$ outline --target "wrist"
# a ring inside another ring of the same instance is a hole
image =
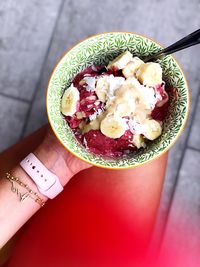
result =
[[[48,193],[45,192],[48,187],[48,182],[46,182],[44,188],[44,181],[49,181],[49,188],[51,188],[51,179],[53,179],[52,181],[55,185],[54,179],[58,179],[59,181],[57,185],[56,189],[58,193],[65,184],[69,181],[73,174],[68,167],[65,160],[63,152],[64,152],[57,140],[50,140],[48,135],[44,140],[33,153],[35,155],[31,155],[24,159],[20,164],[22,166],[18,166],[12,170],[12,174],[16,177],[19,177],[21,182],[27,185],[31,190],[35,192],[45,201],[49,198],[54,198],[54,194],[56,193],[55,188]],[[31,168],[27,162],[27,158],[31,163],[36,169],[39,174],[36,175],[36,171]],[[37,182],[38,176],[42,175],[38,172],[41,172],[43,176]],[[49,179],[45,180],[45,175]],[[52,176],[54,174],[58,177]],[[59,184],[63,185],[58,187]],[[38,185],[40,188],[39,190]]]
[[[48,134],[45,138],[43,142],[39,146],[33,153],[42,163],[48,170],[56,175],[59,179],[62,186],[65,186],[70,179],[72,178],[73,174],[66,162],[65,155],[66,151],[65,150],[57,140],[57,139],[53,137]]]
[[[83,161],[82,161],[75,157],[69,152],[67,150],[58,140],[54,134],[50,127],[49,128],[45,137],[43,141],[39,147],[33,152],[38,159],[45,165],[45,167],[51,171],[60,178],[60,180],[63,186],[71,179],[74,175],[83,170],[91,167],[91,165]]]
[[[11,170],[10,174],[15,177],[19,179],[19,184],[17,184],[17,182],[15,187],[18,188],[19,192],[22,193],[27,193],[29,189],[30,190],[38,195],[42,201],[46,202],[48,199],[48,197],[41,193],[38,189],[38,188],[32,179],[30,179],[29,175],[22,169],[20,165],[18,166],[17,166]],[[22,185],[21,184],[19,188],[20,181],[21,182],[25,185],[27,185],[27,187]],[[38,207],[38,204],[35,205]],[[26,191],[23,190],[26,189]],[[28,190],[27,188],[28,186]],[[31,195],[32,197],[32,194]]]
[[[67,183],[74,175],[80,171],[85,169],[91,167],[91,165],[79,160],[66,150],[57,139],[53,133],[50,128],[49,128],[45,137],[41,144],[37,147],[33,153],[40,162],[51,172],[57,176],[59,180],[61,185],[64,187]]]

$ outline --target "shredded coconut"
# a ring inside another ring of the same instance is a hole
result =
[[[83,141],[83,143],[86,149],[88,149],[87,141],[86,140],[84,136]]]
[[[96,119],[98,115],[99,116],[103,111],[102,109],[98,109],[97,112],[96,112],[93,114],[89,116],[90,121],[92,121]]]
[[[92,66],[92,70],[97,71],[97,68],[94,66]]]
[[[144,99],[151,109],[152,110],[153,110],[157,102],[157,96],[155,92],[154,88],[146,86],[141,85],[140,89],[142,92]]]
[[[146,128],[145,125],[140,124],[140,123],[133,119],[130,119],[128,122],[129,128],[130,126],[130,131],[134,134],[144,134],[146,132]]]
[[[87,76],[83,78],[85,79],[83,80],[87,83],[86,87],[85,87],[87,91],[95,91],[96,78],[94,77],[93,77],[89,76],[91,77]]]
[[[117,89],[124,83],[125,79],[122,77],[114,77],[113,75],[109,75],[108,77],[107,75],[107,80],[109,84],[109,89],[107,93],[109,98],[113,97],[116,89]]]

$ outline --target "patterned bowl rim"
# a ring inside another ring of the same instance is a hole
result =
[[[67,150],[77,158],[81,160],[94,166],[106,169],[117,170],[123,170],[138,167],[157,159],[169,150],[176,142],[185,128],[189,113],[190,109],[190,92],[188,82],[183,70],[180,64],[177,59],[173,56],[171,54],[171,56],[178,66],[181,73],[184,79],[187,93],[187,109],[184,120],[179,130],[179,131],[171,143],[164,149],[156,155],[149,159],[143,162],[134,164],[136,165],[125,166],[127,167],[117,166],[107,166],[105,165],[92,162],[82,157],[78,154],[73,151],[64,144],[55,129],[53,125],[54,123],[50,115],[48,101],[48,95],[50,88],[50,84],[53,78],[55,72],[58,66],[61,62],[67,55],[70,51],[77,47],[82,43],[90,39],[94,38],[98,36],[105,36],[111,34],[131,34],[137,36],[141,38],[145,38],[156,44],[161,47],[164,48],[164,46],[150,38],[142,34],[134,33],[136,32],[117,31],[114,31],[110,32],[105,32],[97,34],[92,35],[79,41],[79,42],[74,45],[73,45],[66,51],[63,54],[59,59],[54,67],[49,79],[46,90],[46,108],[48,120],[53,131],[57,139],[63,147]]]

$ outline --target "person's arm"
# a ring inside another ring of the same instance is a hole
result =
[[[69,181],[72,176],[81,170],[89,167],[90,165],[79,160],[67,151],[57,140],[47,125],[37,132],[20,143],[12,147],[6,151],[0,154],[0,232],[0,249],[22,226],[40,207],[40,205],[30,198],[26,198],[23,202],[20,201],[19,195],[11,190],[12,185],[10,181],[5,178],[6,172],[10,172],[14,177],[19,177],[22,182],[27,185],[40,196],[43,200],[47,201],[47,198],[39,192],[35,184],[29,176],[24,171],[20,166],[19,163],[28,153],[33,152],[37,157],[48,169],[59,177],[60,181],[63,186]],[[15,183],[15,185],[21,193],[27,192],[25,188]]]
[[[74,198],[72,202],[76,203],[77,194],[74,192],[87,190],[87,197],[93,199],[92,196],[95,194],[101,198],[101,202],[111,207],[115,207],[115,212],[119,213],[124,218],[125,222],[130,228],[134,226],[139,234],[142,232],[146,240],[149,240],[155,220],[160,198],[165,173],[167,158],[167,152],[159,158],[140,167],[121,171],[111,171],[100,168],[92,168],[77,175],[73,187],[73,180],[70,187],[69,199]],[[0,177],[2,178],[0,183],[0,234],[1,244],[5,243],[17,230],[39,207],[30,199],[29,206],[27,206],[23,213],[21,211],[22,207],[17,198],[10,190],[10,186],[9,181],[5,181],[3,177],[7,171],[11,170],[28,154],[34,151],[40,159],[50,168],[56,172],[61,172],[56,174],[60,176],[63,184],[69,179],[69,172],[74,173],[89,166],[83,162],[75,158],[63,148],[52,134],[45,136],[49,126],[45,126],[34,133],[0,154]],[[12,248],[12,241],[11,246],[7,243],[4,250],[0,251],[0,264],[6,260]],[[88,206],[88,215],[91,220],[91,232],[92,226],[100,219],[95,220],[95,214],[91,219],[90,210]],[[22,172],[25,180],[31,182],[24,172]],[[103,213],[103,205],[99,207],[98,212]],[[17,173],[23,171],[18,167],[14,169]],[[6,223],[13,220],[8,230]],[[107,242],[107,236],[104,243],[101,243],[103,247]],[[66,168],[66,164],[72,168],[70,169]],[[19,221],[16,227],[16,218]],[[9,207],[5,210],[5,204]],[[43,139],[46,141],[41,145]],[[67,172],[64,176],[63,170]],[[87,217],[87,206],[85,211]],[[25,260],[23,255],[21,261]],[[77,228],[73,230],[77,233]],[[19,250],[17,254],[20,258]],[[14,218],[15,213],[18,217]],[[4,224],[1,223],[3,218]],[[59,167],[65,166],[63,169]],[[97,247],[100,249],[100,245]],[[34,259],[30,258],[30,261]]]

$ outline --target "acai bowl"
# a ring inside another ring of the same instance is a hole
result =
[[[50,79],[47,91],[47,111],[50,124],[57,137],[64,147],[77,157],[95,166],[113,169],[120,169],[138,166],[156,158],[168,150],[177,139],[184,127],[188,115],[189,105],[189,91],[186,79],[178,63],[171,55],[154,62],[142,62],[145,57],[160,50],[161,46],[148,38],[134,33],[113,32],[93,36],[78,44],[66,53],[56,66]]]

